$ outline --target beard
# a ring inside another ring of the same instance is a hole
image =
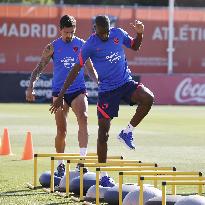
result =
[[[67,38],[65,39],[66,43],[67,43],[71,42],[72,38]]]

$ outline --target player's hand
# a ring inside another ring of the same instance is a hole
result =
[[[26,93],[26,100],[29,102],[31,102],[35,101],[35,93],[33,89],[34,88],[29,88],[29,86],[26,90],[25,95]]]
[[[51,114],[54,113],[55,114],[59,108],[63,109],[63,97],[59,96],[58,96],[54,102],[49,106],[51,106],[49,110],[51,113]]]
[[[140,33],[143,34],[144,30],[144,25],[141,21],[137,20],[136,19],[134,24],[132,23],[130,23],[131,27],[133,27],[136,32],[136,33]]]

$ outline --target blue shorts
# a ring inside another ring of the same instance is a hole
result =
[[[98,94],[98,98],[97,111],[98,119],[102,118],[111,119],[118,116],[119,107],[121,100],[128,104],[132,106],[132,105],[137,104],[132,102],[131,101],[131,97],[133,93],[137,88],[140,84],[141,85],[143,84],[133,81],[129,81],[122,86],[116,89],[110,91],[104,92],[102,92]]]
[[[75,92],[67,94],[64,94],[64,100],[70,108],[71,106],[71,104],[74,99],[81,94],[86,94],[86,89],[83,89],[79,90]],[[54,97],[58,97],[59,92],[53,92],[52,95]]]

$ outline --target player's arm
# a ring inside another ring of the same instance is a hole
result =
[[[132,23],[130,24],[133,29],[134,29],[136,33],[136,37],[132,40],[131,50],[132,49],[136,51],[139,50],[142,42],[144,30],[144,26],[142,22],[137,20],[136,19],[135,24]]]
[[[72,69],[68,75],[60,92],[56,100],[54,101],[49,110],[52,113],[50,114],[55,113],[56,113],[59,107],[63,107],[63,100],[64,94],[66,91],[70,86],[76,78],[78,75],[82,66],[82,65],[75,63],[75,64]]]
[[[98,75],[95,69],[91,60],[90,61],[90,57],[85,63],[85,66],[84,64],[86,71],[86,72],[92,81],[94,81],[97,85],[98,83]]]
[[[43,70],[45,69],[49,62],[53,54],[54,50],[52,44],[48,44],[44,49],[42,53],[41,59],[39,63],[37,64],[36,68],[32,71],[30,79],[29,85],[26,91],[26,100],[29,101],[34,101],[35,99],[34,87],[36,80],[38,80],[39,77]]]

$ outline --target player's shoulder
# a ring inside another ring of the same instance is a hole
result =
[[[53,45],[59,42],[60,40],[61,42],[61,38],[59,38],[61,37],[57,38],[50,42],[50,44],[54,44]]]
[[[84,43],[86,43],[84,42],[86,41],[81,38],[77,36],[74,36],[73,40],[77,42]]]
[[[57,38],[52,41],[47,45],[49,45],[54,48],[57,47],[59,47],[61,44],[62,40],[59,36],[59,38]]]
[[[120,33],[118,34],[123,33],[127,32],[123,29],[119,27],[117,28],[114,27],[110,29],[111,31],[115,33]]]
[[[96,34],[94,33],[92,34],[86,39],[85,43],[86,47],[91,46],[96,43]]]
[[[96,33],[92,33],[88,38],[86,41],[87,42],[91,42],[95,41],[96,37]]]

